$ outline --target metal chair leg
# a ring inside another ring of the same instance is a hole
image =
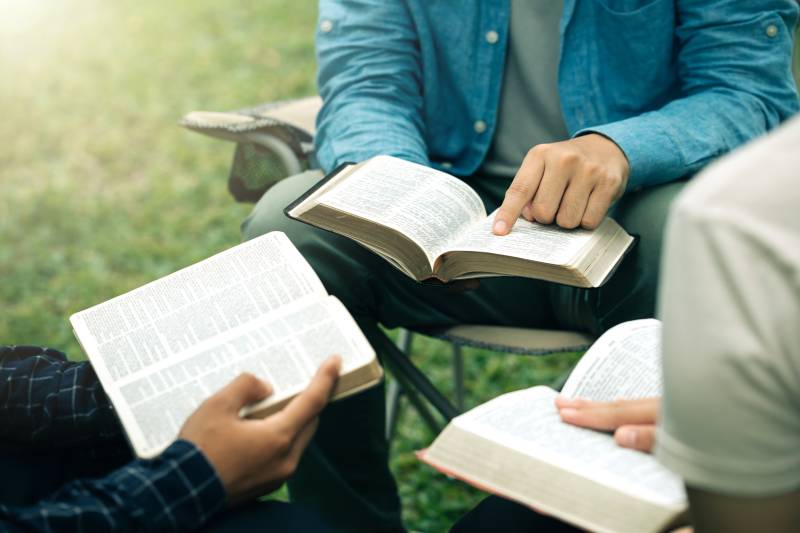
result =
[[[385,435],[387,440],[391,441],[395,433],[397,422],[399,417],[400,399],[403,389],[396,377],[390,382],[387,390],[386,409],[386,418]],[[410,350],[413,338],[411,332],[405,329],[401,329],[396,344],[397,348],[406,356],[410,356]]]
[[[461,412],[450,402],[410,360],[407,354],[402,351],[383,334],[377,339],[380,344],[374,348],[384,355],[383,363],[393,374],[398,380],[404,392],[410,400],[412,391],[416,392],[421,396],[448,422]]]
[[[452,342],[453,368],[453,384],[454,388],[455,404],[459,411],[463,412],[465,403],[464,380],[464,365],[461,345]]]
[[[386,409],[385,432],[385,437],[387,441],[392,441],[396,431],[397,424],[399,417],[399,403],[402,390],[397,379],[392,379],[389,383],[387,390]]]
[[[418,393],[415,387],[402,375],[395,374],[393,375],[398,383],[402,394],[406,397],[408,401],[434,435],[439,433],[444,427],[440,420],[431,411],[425,398]],[[399,417],[399,409],[395,414],[394,427],[391,428],[392,437],[396,432],[396,428]]]

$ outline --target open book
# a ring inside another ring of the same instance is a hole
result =
[[[454,279],[506,275],[536,278],[582,287],[598,287],[606,281],[632,244],[633,238],[609,217],[595,230],[569,230],[532,223],[520,218],[509,235],[500,237],[492,234],[493,213],[488,216],[479,195],[462,181],[448,174],[420,165],[389,156],[378,156],[360,164],[344,165],[332,173],[286,209],[288,216],[351,238],[380,255],[404,273],[418,281],[433,278],[446,282]]]
[[[554,403],[557,393],[548,387],[539,386],[506,394],[481,405],[454,419],[427,449],[418,454],[423,461],[448,474],[482,489],[528,505],[580,527],[595,531],[640,533],[661,531],[685,521],[686,497],[681,480],[658,463],[651,455],[619,447],[610,434],[572,426],[561,421]],[[660,323],[652,318],[621,324],[602,335],[577,365],[562,391],[567,397],[606,401],[661,396],[660,351]]]
[[[183,423],[204,400],[243,372],[250,372],[271,384],[274,391],[270,397],[242,411],[244,416],[265,416],[278,410],[307,386],[320,363],[335,353],[343,357],[341,375],[333,398],[345,397],[379,382],[383,375],[372,348],[344,306],[334,296],[329,296],[313,270],[283,233],[274,232],[242,244],[72,316],[71,323],[119,417],[135,453],[142,458],[154,457],[175,440]]]

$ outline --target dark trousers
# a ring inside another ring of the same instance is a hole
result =
[[[481,533],[494,531],[505,533],[574,533],[583,531],[549,516],[540,514],[525,506],[502,498],[493,496],[484,500],[471,511],[462,517],[452,528],[450,533]]]
[[[126,445],[121,443],[104,449],[32,450],[9,446],[0,446],[0,502],[18,506],[31,505],[55,492],[62,485],[76,479],[100,477],[134,459]],[[218,514],[213,521],[200,530],[221,533],[231,533],[260,531],[279,532],[326,532],[330,531],[315,515],[298,506],[276,501],[266,501],[235,508]]]

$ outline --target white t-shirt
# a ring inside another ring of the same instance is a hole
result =
[[[664,325],[664,401],[656,452],[658,459],[682,476],[689,486],[734,496],[772,496],[800,489],[800,116],[773,133],[731,154],[694,178],[673,206],[665,243],[663,269],[659,298],[659,313]]]

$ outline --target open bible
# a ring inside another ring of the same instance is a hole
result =
[[[243,410],[242,415],[260,417],[277,411],[307,386],[318,366],[332,354],[342,356],[341,374],[333,399],[347,396],[379,382],[383,374],[374,352],[351,316],[336,298],[328,295],[316,274],[283,233],[274,232],[242,244],[72,316],[71,323],[119,417],[136,455],[146,458],[156,456],[175,439],[183,423],[201,403],[242,372],[250,372],[271,384],[274,392],[268,398]]]
[[[402,272],[418,281],[434,278],[445,282],[456,279],[504,275],[536,278],[582,287],[598,287],[606,281],[632,244],[633,238],[609,217],[595,230],[570,230],[528,222],[520,217],[509,236],[495,236],[491,230],[494,214],[487,215],[484,205],[477,193],[463,181],[443,172],[389,156],[378,156],[359,164],[345,165],[334,171],[286,209],[288,216],[353,239],[383,257]]]
[[[418,454],[421,460],[448,474],[484,490],[525,504],[577,526],[593,531],[640,533],[662,531],[685,522],[686,498],[681,480],[658,463],[651,455],[618,446],[610,434],[572,426],[561,421],[554,403],[557,393],[548,387],[539,386],[502,395],[454,419],[427,449]],[[562,391],[567,397],[603,401],[661,396],[660,353],[660,323],[652,318],[621,324],[602,335],[577,365]]]

